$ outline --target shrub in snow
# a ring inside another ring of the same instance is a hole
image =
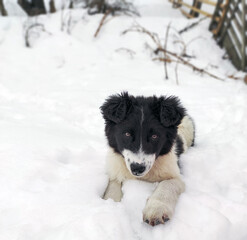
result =
[[[18,0],[18,3],[22,8],[29,16],[33,16],[41,14],[45,14],[46,12],[45,5],[43,0]]]
[[[91,15],[99,13],[105,13],[110,11],[113,15],[117,13],[121,12],[125,14],[135,15],[139,15],[133,4],[124,0],[86,0],[84,1],[85,5],[84,8],[88,8],[88,13]]]

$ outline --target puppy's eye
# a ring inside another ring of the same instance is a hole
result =
[[[126,132],[125,135],[126,137],[130,137],[132,135],[128,132]]]
[[[151,137],[153,140],[157,139],[159,137],[155,134],[154,133]]]

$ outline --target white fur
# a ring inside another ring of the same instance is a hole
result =
[[[122,184],[115,180],[111,180],[113,181],[109,181],[108,185],[106,189],[103,197],[104,199],[108,199],[110,198],[114,200],[116,202],[120,202],[123,195],[122,193],[121,186]]]
[[[166,155],[158,157],[153,163],[150,170],[143,176],[139,177],[138,179],[150,182],[159,182],[158,186],[149,198],[143,211],[143,217],[144,221],[148,221],[152,225],[159,223],[164,223],[164,218],[172,218],[179,195],[185,190],[185,186],[181,178],[180,171],[177,164],[178,159],[175,150],[175,146],[173,146],[172,150]],[[128,179],[137,179],[132,173],[131,175],[129,166],[124,158],[119,154],[114,152],[110,147],[107,158],[107,171],[110,180],[103,199],[111,198],[116,201],[120,201],[122,196],[121,183]],[[194,129],[192,121],[190,118],[186,116],[179,125],[178,132],[183,142],[185,151],[192,143],[194,134]],[[142,163],[143,156],[143,152],[133,156],[130,152],[125,151],[123,154],[127,160],[129,156],[134,162]]]
[[[192,120],[187,116],[185,116],[182,120],[181,124],[178,127],[178,134],[181,138],[183,142],[184,151],[188,151],[187,150],[192,144],[194,137],[194,126]]]
[[[146,205],[143,211],[143,219],[144,221],[148,220],[150,224],[151,223],[157,221],[161,222],[159,223],[164,223],[164,219],[162,217],[171,219],[170,218],[173,216],[177,200],[178,200],[179,195],[183,192],[185,188],[185,184],[183,182],[180,178],[172,178],[174,179],[165,180],[159,183],[157,187],[154,191],[152,195],[147,201]]]

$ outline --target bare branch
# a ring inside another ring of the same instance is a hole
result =
[[[109,10],[107,10],[103,16],[97,29],[94,35],[95,39],[96,38],[105,21],[107,17],[111,12],[110,8]]]
[[[179,85],[178,76],[178,67],[179,61],[177,61],[175,69],[176,80],[176,84]]]
[[[218,80],[224,81],[225,80],[207,71],[202,68],[200,68],[196,66],[179,56],[177,54],[167,50],[161,49],[163,48],[159,48],[154,51],[158,53],[159,51],[167,53],[172,56],[176,58],[182,63],[185,65],[186,65],[192,68],[193,71],[196,71],[202,74],[205,74]]]
[[[131,28],[126,30],[121,34],[125,34],[128,32],[138,32],[143,33],[149,36],[153,41],[156,45],[157,47],[154,53],[157,54],[160,52],[162,52],[165,54],[167,54],[175,58],[183,64],[190,67],[194,71],[196,71],[202,74],[205,74],[209,76],[218,80],[224,81],[225,80],[205,70],[194,65],[188,61],[184,59],[176,53],[170,51],[162,47],[160,42],[159,37],[156,33],[151,32],[146,29],[138,24],[136,24]]]
[[[45,32],[49,34],[52,34],[48,32],[45,29],[44,25],[40,23],[35,23],[31,25],[26,28],[25,35],[25,43],[26,47],[31,47],[30,41],[29,38],[31,34],[33,29],[38,28],[41,30],[39,31]],[[36,32],[38,35],[40,34]]]
[[[26,29],[25,36],[25,43],[26,47],[31,47],[29,40],[30,32],[33,28],[39,27],[43,30],[44,29],[44,25],[39,23],[36,23],[31,25]]]
[[[167,49],[167,45],[169,33],[169,28],[170,30],[171,21],[168,25],[166,32],[166,35],[164,47],[165,51]],[[167,61],[164,61],[165,74],[165,78],[168,79],[168,74],[167,65]],[[164,57],[167,58],[166,54],[164,52]]]
[[[126,48],[119,48],[115,50],[117,52],[124,51],[128,53],[129,53],[129,54],[131,57],[132,59],[134,54],[135,56],[136,52],[130,49]]]
[[[146,34],[152,39],[157,46],[161,47],[161,45],[159,37],[157,33],[151,32],[146,29],[137,23],[135,23],[131,28],[126,30],[122,32],[123,35],[129,32],[138,32]]]
[[[151,60],[156,61],[166,62],[170,63],[174,61],[174,62],[176,61],[169,58],[154,58]]]
[[[230,78],[230,79],[234,79],[234,80],[243,80],[243,79],[245,80],[246,77],[246,81],[247,81],[247,74],[244,79],[244,77],[238,77],[233,74],[227,76],[228,78]],[[247,83],[247,82],[246,82]]]
[[[72,15],[73,11],[69,9],[70,10],[66,10],[65,7],[65,5],[63,5],[61,9],[61,31],[67,31],[68,34],[71,34],[71,32],[77,21],[74,20]]]
[[[207,16],[203,18],[202,18],[195,22],[191,24],[183,29],[182,29],[177,33],[181,34],[193,28],[203,21],[208,18]]]

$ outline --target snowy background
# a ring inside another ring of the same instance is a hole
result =
[[[114,240],[147,240],[151,239],[182,240],[247,240],[247,87],[243,82],[225,78],[227,75],[238,74],[228,59],[223,61],[224,50],[218,47],[208,30],[209,20],[205,20],[198,26],[180,36],[177,32],[196,20],[188,20],[166,0],[134,0],[141,17],[118,16],[110,19],[102,28],[97,38],[93,37],[103,15],[87,16],[86,10],[78,9],[64,14],[71,14],[73,22],[70,35],[66,30],[61,31],[61,12],[28,19],[20,9],[16,9],[11,1],[6,2],[6,8],[13,15],[8,17],[0,17],[0,211],[0,240],[85,240],[89,239]],[[103,201],[101,197],[107,184],[107,178],[104,168],[107,147],[104,135],[104,124],[99,108],[107,96],[125,90],[134,95],[167,95],[171,94],[179,96],[197,125],[196,145],[181,157],[186,190],[179,199],[174,218],[164,225],[152,227],[142,222],[142,210],[155,185],[138,181],[128,181],[123,187],[124,196],[121,203],[116,203],[111,200]],[[223,82],[195,72],[179,63],[178,74],[179,84],[176,84],[175,63],[168,64],[169,81],[165,79],[163,63],[152,61],[154,44],[148,37],[137,33],[120,34],[125,30],[131,27],[135,21],[157,34],[164,40],[167,26],[171,22],[171,27],[168,42],[168,49],[180,53],[182,49],[181,41],[187,44],[187,53],[194,56],[193,63],[225,79]],[[26,48],[24,39],[25,27],[35,22],[44,24],[46,32],[32,33],[31,43],[32,48]],[[121,48],[134,50],[133,56]]]

